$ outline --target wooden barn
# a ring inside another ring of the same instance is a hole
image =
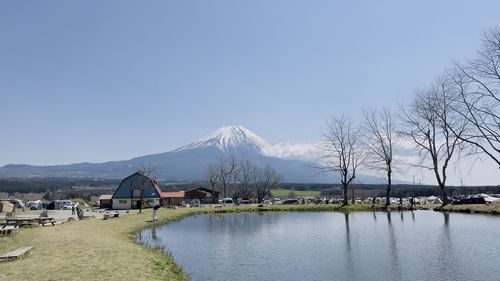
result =
[[[207,188],[202,187],[198,187],[187,191],[185,191],[185,199],[186,201],[190,201],[194,199],[198,199],[201,203],[208,204],[217,203],[219,196],[219,192],[217,191],[212,192],[212,190]]]
[[[139,172],[137,172],[122,180],[122,181],[112,197],[112,209],[130,209],[151,208],[157,205],[160,205],[161,195],[161,191],[156,181],[147,176],[146,176]]]
[[[163,206],[176,206],[181,205],[185,198],[184,195],[185,195],[184,191],[180,191],[178,192],[162,192],[161,197]]]
[[[103,194],[98,198],[99,204],[99,208],[107,209],[111,209],[112,207],[112,194]]]
[[[175,205],[179,205],[183,202],[188,203],[194,199],[198,199],[203,204],[208,204],[217,203],[219,195],[219,191],[211,192],[213,190],[202,187],[198,187],[187,191],[169,192],[161,192],[162,204],[164,206]]]

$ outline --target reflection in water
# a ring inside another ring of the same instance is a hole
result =
[[[400,213],[400,218],[403,223],[404,220],[404,214],[403,216],[404,212],[403,211],[399,211]]]
[[[396,239],[396,235],[391,220],[391,212],[387,210],[387,218],[389,230],[389,245],[391,253],[391,263],[392,273],[391,277],[396,279],[393,280],[401,280],[401,273],[397,244]],[[401,218],[403,218],[402,213],[401,211]]]
[[[444,223],[446,228],[448,228],[449,224],[449,213],[445,212],[442,213],[444,217]]]
[[[157,227],[155,226],[151,228],[151,236],[153,240],[157,240],[158,239],[157,236]]]
[[[457,267],[456,263],[458,259],[455,255],[453,249],[453,243],[450,234],[450,228],[449,213],[443,212],[443,221],[444,223],[442,227],[442,233],[439,237],[438,243],[441,245],[441,249],[438,253],[438,263],[445,263],[452,264],[454,265],[447,268],[444,268],[437,273],[442,275],[441,280],[459,280],[461,276],[457,276],[453,269]]]
[[[287,280],[291,281],[308,280],[312,281],[329,280],[401,280],[405,281],[422,280],[459,281],[465,280],[498,281],[500,269],[497,265],[500,247],[493,246],[499,243],[500,221],[498,217],[475,215],[449,214],[421,210],[409,213],[400,213],[396,220],[391,216],[397,213],[384,212],[326,213],[262,213],[222,215],[207,215],[192,217],[164,226],[148,229],[138,233],[137,237],[145,247],[159,247],[168,255],[167,247],[177,262],[190,275],[192,280],[215,281],[252,280]]]
[[[344,213],[345,225],[345,232],[346,242],[347,250],[350,254],[351,246],[350,236],[349,219],[349,215],[346,211],[346,213]]]
[[[345,212],[347,213],[344,213],[345,227],[345,241],[346,249],[345,247],[346,262],[346,266],[349,276],[354,276],[354,263],[352,255],[351,242],[350,226],[349,219],[349,213]]]
[[[238,233],[244,231],[249,233],[253,232],[258,231],[264,226],[274,221],[279,220],[279,217],[273,217],[271,220],[269,216],[264,216],[263,213],[244,213],[242,214],[215,214],[207,215],[208,219],[205,224],[208,233],[218,233],[221,229],[225,233],[229,234],[232,233]]]

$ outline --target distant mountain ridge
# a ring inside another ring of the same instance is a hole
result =
[[[98,163],[82,163],[65,165],[39,166],[21,164],[15,165],[11,164],[0,167],[0,177],[60,177],[83,178],[105,178],[118,179],[129,175],[142,166],[148,166],[155,167],[154,176],[160,180],[171,181],[196,181],[204,179],[207,165],[215,162],[222,157],[234,156],[237,160],[249,160],[260,166],[270,165],[280,173],[286,182],[309,183],[338,183],[338,176],[332,173],[320,174],[312,162],[296,159],[289,159],[273,154],[273,146],[243,126],[225,126],[214,131],[194,142],[168,152],[137,157],[127,160]],[[375,177],[359,175],[358,181],[364,183],[384,183],[383,179]]]

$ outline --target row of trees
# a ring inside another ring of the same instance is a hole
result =
[[[215,163],[209,164],[207,168],[207,180],[211,187],[212,191],[219,191],[225,199],[229,194],[230,190],[234,191],[230,193],[235,197],[240,197],[247,196],[251,194],[257,198],[258,203],[262,202],[264,198],[270,194],[271,190],[279,186],[282,177],[271,166],[267,165],[262,168],[255,165],[249,160],[239,161],[232,157],[227,158],[221,158]]]
[[[390,204],[389,198],[391,193],[393,166],[394,148],[398,141],[398,134],[395,129],[391,112],[387,110],[380,111],[370,110],[364,111],[364,124],[358,124],[343,115],[339,118],[334,118],[328,122],[325,130],[323,130],[323,140],[321,147],[325,153],[322,159],[322,164],[319,168],[324,171],[331,171],[339,173],[342,187],[343,199],[344,204],[348,204],[348,188],[356,178],[356,174],[359,168],[364,167],[370,168],[379,171],[383,171],[387,181],[386,192],[386,205]]]
[[[458,62],[444,72],[430,87],[416,91],[411,103],[401,107],[397,115],[388,110],[365,110],[362,124],[356,123],[344,116],[332,119],[324,130],[322,147],[325,152],[323,170],[339,173],[343,188],[344,204],[348,204],[347,189],[354,179],[359,168],[364,167],[383,171],[387,180],[386,196],[388,205],[391,191],[391,180],[394,167],[394,148],[403,143],[412,142],[417,149],[420,161],[411,165],[432,171],[441,192],[443,204],[449,204],[446,190],[448,166],[461,155],[469,156],[482,154],[486,155],[500,167],[500,32],[500,28],[496,27],[484,34],[483,43],[475,58],[464,62]]]

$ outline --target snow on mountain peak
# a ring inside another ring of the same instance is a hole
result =
[[[241,148],[254,151],[263,155],[273,157],[285,159],[312,160],[317,159],[321,153],[321,152],[316,144],[302,144],[280,143],[273,145],[268,143],[254,133],[242,126],[224,126],[212,132],[200,139],[187,145],[173,151],[176,152],[198,148],[215,147],[224,152],[234,152],[235,149],[239,149]]]
[[[210,133],[204,137],[192,143],[175,150],[175,151],[179,151],[196,148],[200,148],[214,146],[225,152],[233,150],[233,149],[242,147],[259,151],[260,152],[270,145],[254,133],[242,126],[224,126]]]

